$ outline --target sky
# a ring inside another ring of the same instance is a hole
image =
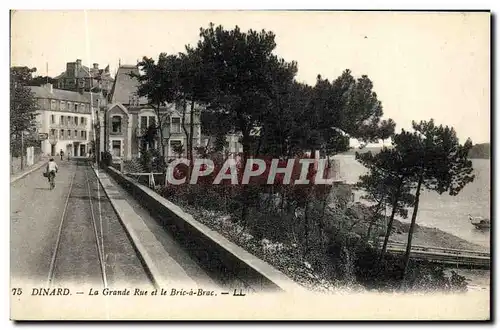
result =
[[[288,61],[298,62],[297,80],[313,85],[318,74],[333,81],[346,69],[350,69],[355,77],[366,75],[373,81],[374,89],[383,105],[385,119],[391,118],[397,123],[396,130],[410,129],[412,121],[435,119],[436,123],[454,127],[462,143],[469,137],[476,143],[490,142],[490,13],[393,12],[247,11],[131,11],[108,10],[94,11],[16,11],[11,16],[11,65],[36,67],[40,75],[56,76],[65,70],[66,63],[81,59],[83,64],[89,66],[98,62],[101,69],[109,64],[113,73],[120,64],[135,64],[144,56],[157,58],[160,52],[175,53],[183,51],[186,44],[195,45],[199,37],[199,28],[208,26],[210,22],[231,29],[237,25],[243,30],[251,29],[273,31],[276,35],[276,53]]]

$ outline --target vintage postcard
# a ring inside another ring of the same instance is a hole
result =
[[[233,11],[11,10],[10,117],[10,320],[490,320],[491,262],[490,61],[491,13],[487,11],[466,12],[358,11]]]

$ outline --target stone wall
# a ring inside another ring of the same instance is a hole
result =
[[[21,172],[21,157],[12,157],[12,155],[11,154],[10,171],[10,175],[15,174]],[[25,153],[23,163],[24,161],[24,169],[25,169],[37,163],[41,160],[41,152],[38,150],[34,150],[33,161],[32,159],[32,164],[27,163],[28,159],[26,151]]]

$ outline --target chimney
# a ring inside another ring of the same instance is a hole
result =
[[[98,68],[99,70],[99,64],[97,63],[93,63],[93,68],[97,70]]]
[[[77,67],[77,69],[81,68],[81,59],[77,59],[76,61]]]

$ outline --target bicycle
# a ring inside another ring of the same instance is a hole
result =
[[[55,187],[55,180],[54,182],[55,177],[55,173],[52,171],[48,174],[49,176],[49,184],[50,190],[53,190]]]

